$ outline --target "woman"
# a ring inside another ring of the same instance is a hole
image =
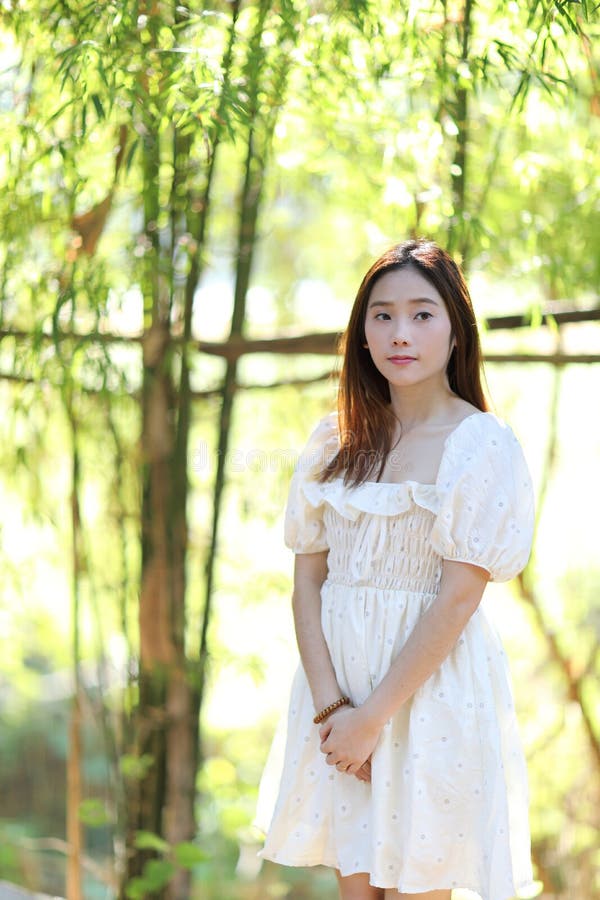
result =
[[[518,733],[504,650],[480,603],[487,582],[511,579],[527,564],[533,529],[532,487],[523,453],[511,429],[487,411],[481,383],[481,354],[473,308],[462,274],[448,254],[430,241],[410,241],[390,249],[368,270],[356,297],[345,338],[337,415],[326,416],[313,432],[292,479],[285,523],[285,542],[295,553],[293,610],[301,663],[292,688],[285,754],[272,816],[273,786],[280,774],[274,749],[263,777],[258,816],[268,825],[263,857],[288,865],[326,865],[336,869],[342,900],[381,900],[385,897],[449,900],[453,888],[469,889],[485,900],[504,900],[531,886],[526,769]]]

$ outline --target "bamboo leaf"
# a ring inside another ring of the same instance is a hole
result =
[[[106,88],[110,90],[110,85],[107,77],[105,68],[103,64],[101,56],[99,54],[97,62],[97,69],[101,79],[104,84]]]
[[[91,97],[93,103],[99,120],[105,119],[105,114],[102,102],[98,94],[92,92]]]
[[[75,100],[74,98],[70,98],[51,115],[47,120],[47,124],[51,124],[65,112],[68,108],[74,104]]]
[[[555,5],[558,11],[565,19],[571,30],[575,35],[580,36],[580,29],[578,24],[572,17],[569,11],[566,7],[566,3],[561,3],[557,2]]]
[[[64,72],[62,78],[59,92],[62,93],[64,90],[67,80],[72,77],[71,70],[67,68]]]
[[[130,147],[128,150],[125,163],[126,172],[129,172],[132,164],[135,153],[139,144],[139,138],[136,137],[132,142]]]

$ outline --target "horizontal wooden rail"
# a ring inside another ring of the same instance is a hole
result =
[[[64,899],[53,895],[52,896],[37,892],[32,892],[20,886],[4,881],[0,881],[0,900],[62,900]]]
[[[233,338],[227,341],[206,341],[193,339],[190,343],[198,352],[223,358],[230,361],[247,354],[263,353],[288,355],[293,354],[336,355],[341,332],[313,332],[300,335],[265,338]],[[60,330],[55,333],[5,329],[0,329],[0,340],[11,338],[17,341],[41,341],[45,343],[71,341],[83,343],[122,344],[143,345],[144,335],[123,335],[101,332],[80,333]],[[575,310],[559,309],[556,304],[540,313],[539,324],[559,326],[570,324],[600,321],[600,305],[591,308]],[[530,313],[504,316],[493,316],[482,321],[483,331],[512,330],[530,326],[538,318]],[[169,340],[176,345],[182,343],[182,337],[170,336]]]
[[[544,354],[526,353],[508,353],[504,354],[484,353],[484,363],[543,363],[555,366],[562,366],[572,364],[591,364],[600,362],[600,354],[588,354],[584,353],[576,354],[562,353],[559,352],[555,353]]]
[[[489,354],[484,357],[484,362],[491,364],[527,364],[538,363],[556,366],[595,364],[600,363],[600,354],[580,354],[554,353],[548,354],[511,353],[507,354]],[[337,370],[329,369],[317,375],[306,377],[286,378],[272,382],[260,383],[247,383],[239,382],[234,385],[234,390],[263,390],[288,386],[304,386],[321,382],[339,375]],[[51,381],[45,377],[38,379],[25,375],[18,375],[7,372],[0,372],[0,381],[7,381],[20,384],[29,384],[59,389],[63,386],[60,382]],[[79,389],[86,394],[127,395],[138,398],[138,391],[103,390],[79,385]],[[222,396],[222,387],[216,386],[203,390],[194,390],[190,393],[194,399],[201,399]]]

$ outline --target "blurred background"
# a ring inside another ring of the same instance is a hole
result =
[[[538,897],[592,900],[600,888],[600,697],[599,412],[600,380],[600,77],[597,10],[591,2],[458,0],[173,3],[156,0],[4,0],[0,5],[0,400],[0,579],[0,881],[60,897],[235,900],[336,897],[332,873],[259,865],[260,836],[252,826],[258,783],[297,660],[290,610],[292,555],[283,545],[282,516],[294,460],[317,419],[335,407],[336,344],[364,271],[387,246],[416,234],[435,238],[464,266],[480,323],[492,409],[511,423],[525,450],[537,491],[538,524],[531,563],[518,581],[488,589],[486,600],[509,653],[530,777],[532,838]]]

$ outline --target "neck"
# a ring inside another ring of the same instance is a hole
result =
[[[456,397],[452,392],[446,379],[444,383],[435,385],[421,383],[413,386],[400,388],[390,385],[391,409],[401,425],[403,433],[423,424],[443,422]]]

